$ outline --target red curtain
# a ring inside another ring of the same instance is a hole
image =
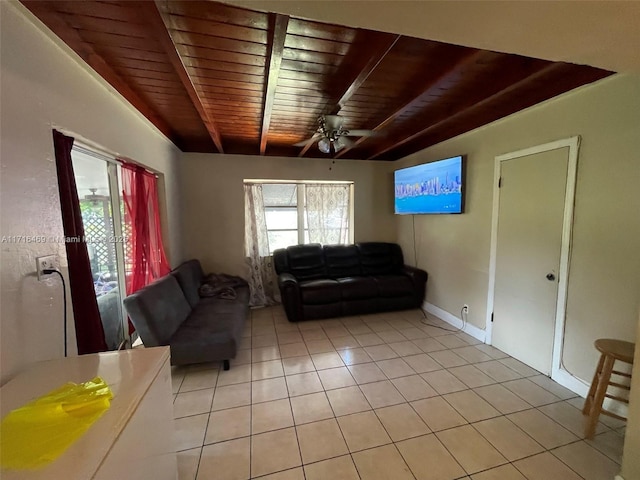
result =
[[[94,353],[107,350],[103,328],[96,298],[87,247],[84,241],[84,230],[74,173],[71,154],[74,139],[66,136],[53,129],[53,137],[64,233],[65,237],[82,239],[78,242],[65,242],[67,256],[70,287],[75,326],[78,354]]]
[[[160,277],[169,273],[170,269],[165,253],[162,239],[159,210],[157,187],[157,177],[138,165],[127,163],[122,163],[122,180],[123,196],[125,207],[124,216],[125,226],[131,235],[126,260],[127,265],[126,286],[128,295],[136,291]]]

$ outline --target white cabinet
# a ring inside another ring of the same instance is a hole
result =
[[[114,393],[110,409],[79,439],[58,459],[41,469],[20,471],[2,470],[0,476],[3,480],[23,479],[106,480],[124,479],[131,480],[175,480],[178,476],[175,450],[171,382],[168,346],[103,353],[67,358],[39,363],[10,381],[0,389],[0,411],[3,418],[12,410],[68,382],[82,383],[100,375],[108,384]]]

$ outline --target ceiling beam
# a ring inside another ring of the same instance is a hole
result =
[[[174,42],[165,23],[161,10],[161,6],[156,1],[139,1],[135,3],[141,14],[141,21],[145,22],[150,28],[151,37],[159,42],[167,56],[175,72],[179,78],[210,136],[219,152],[224,153],[220,134],[215,122],[206,109],[187,71],[180,55],[177,50]]]
[[[309,139],[309,140],[298,155],[298,157],[303,157],[307,152],[310,148],[318,139],[313,137]]]
[[[400,35],[380,33],[376,35],[375,39],[371,39],[367,44],[371,45],[365,57],[366,59],[363,66],[351,73],[350,79],[331,103],[336,103],[330,113],[337,114],[373,72],[391,50],[401,37]],[[309,149],[315,142],[309,141],[297,157],[303,157]],[[362,57],[362,53],[358,53],[358,56]]]
[[[382,149],[376,151],[366,159],[372,160],[378,157],[436,129],[446,122],[452,121],[483,107],[488,103],[513,92],[557,70],[560,70],[567,65],[563,63],[547,63],[534,68],[527,76],[488,96],[477,101],[473,98],[469,98],[455,112],[443,113],[432,123],[416,132],[407,136],[404,138],[382,147]]]
[[[596,68],[560,63],[557,68],[549,69],[545,74],[519,89],[507,92],[504,97],[496,98],[481,105],[478,109],[473,109],[460,116],[454,116],[440,123],[437,128],[393,151],[393,158],[400,158],[477,128],[545,101],[579,87],[602,79],[613,73]]]
[[[452,78],[456,78],[463,69],[481,59],[485,52],[472,49],[458,59],[447,69],[434,77],[429,79],[419,91],[414,96],[393,112],[372,129],[374,132],[379,133],[390,126],[399,117],[413,108],[433,92],[437,91],[444,85],[448,84]],[[336,154],[334,158],[339,158],[345,155],[349,151],[371,138],[372,137],[360,137],[350,145],[346,147]],[[423,72],[419,72],[418,75],[423,75]]]
[[[145,101],[123,80],[101,55],[95,52],[90,43],[84,40],[77,30],[70,26],[61,16],[51,10],[51,2],[43,1],[22,0],[23,5],[44,23],[50,29],[68,45],[99,75],[105,80],[137,110],[146,118],[179,148],[184,151],[185,143],[177,132]]]
[[[382,34],[373,44],[368,53],[368,57],[364,66],[357,72],[355,76],[347,85],[344,91],[336,102],[335,113],[337,114],[340,109],[344,106],[371,74],[402,36],[398,35]]]
[[[265,154],[273,107],[278,79],[279,77],[289,19],[287,15],[271,14],[270,19],[273,24],[273,28],[271,32],[268,70],[266,74],[266,82],[260,141],[260,156]]]

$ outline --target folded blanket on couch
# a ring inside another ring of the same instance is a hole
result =
[[[230,300],[233,300],[237,298],[235,287],[246,286],[247,282],[240,277],[226,274],[218,274],[212,273],[205,277],[198,291],[200,297],[213,297]]]

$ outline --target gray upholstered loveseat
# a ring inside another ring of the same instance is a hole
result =
[[[238,298],[231,300],[210,297],[200,298],[198,291],[204,277],[199,260],[189,260],[168,274],[124,299],[124,305],[145,346],[169,345],[171,352],[171,365],[179,365],[219,361],[223,361],[225,370],[229,370],[229,360],[235,357],[249,310],[249,289],[246,285],[234,288]]]

